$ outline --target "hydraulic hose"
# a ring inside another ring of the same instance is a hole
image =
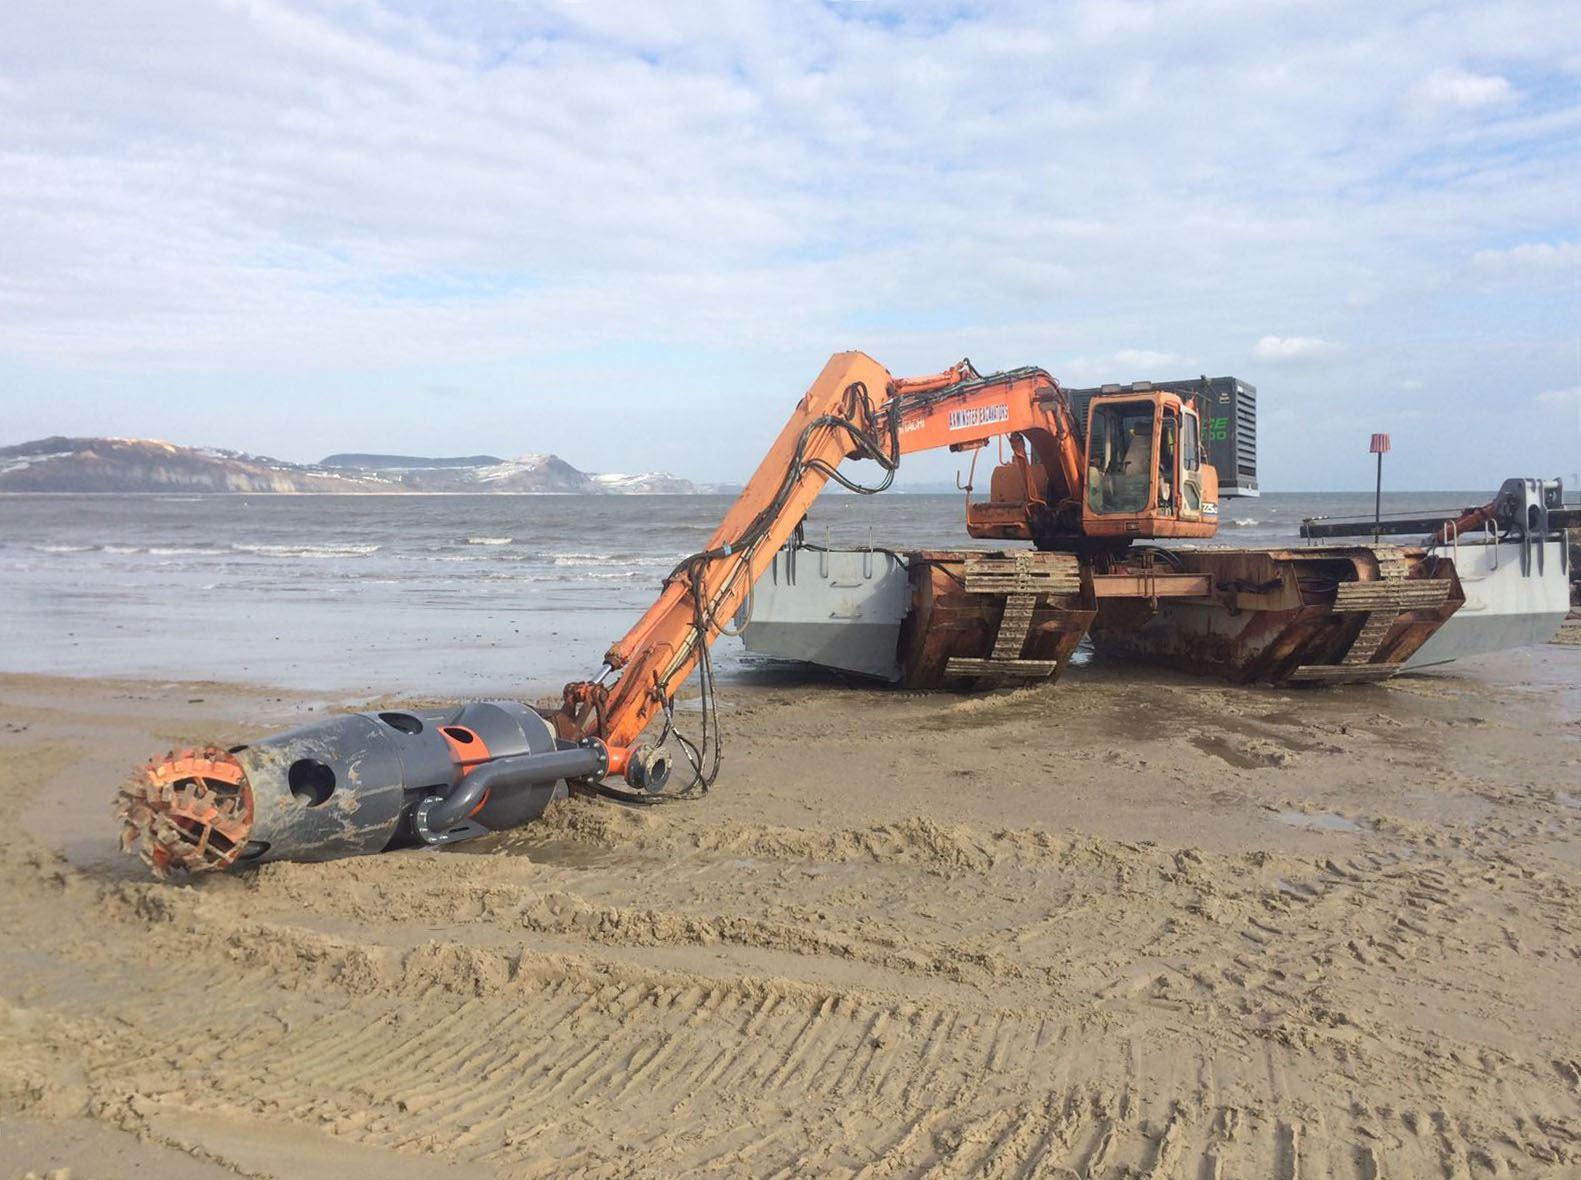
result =
[[[418,806],[413,816],[414,831],[426,843],[443,843],[452,829],[467,822],[485,803],[491,795],[571,779],[601,775],[608,766],[608,753],[601,742],[591,740],[578,746],[550,751],[505,757],[482,764],[465,775],[447,795],[430,797]]]

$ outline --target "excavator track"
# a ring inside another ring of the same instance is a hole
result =
[[[1003,600],[998,623],[989,657],[951,656],[945,660],[944,674],[947,678],[968,677],[986,680],[1039,680],[1054,676],[1064,667],[1061,658],[1030,658],[1025,654],[1037,610],[1049,602],[1081,593],[1080,565],[1074,555],[1026,551],[1009,554],[989,554],[969,556],[963,563],[965,593],[987,599]]]
[[[1117,601],[1106,603],[1094,625],[1093,642],[1100,652],[1174,666],[1195,673],[1217,674],[1236,682],[1334,684],[1375,682],[1392,677],[1465,599],[1452,562],[1419,549],[1396,547],[1332,546],[1277,550],[1219,550],[1177,551],[1177,559],[1185,571],[1207,575],[1211,593],[1151,603]]]
[[[914,687],[954,686],[983,688],[1002,683],[1021,683],[1058,678],[1089,627],[1094,614],[1084,590],[1080,561],[1074,554],[1028,551],[1000,553],[946,552],[907,555],[913,578],[909,627],[903,628],[901,661],[905,683]]]

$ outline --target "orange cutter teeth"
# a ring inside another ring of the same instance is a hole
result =
[[[172,869],[193,872],[220,870],[232,864],[246,845],[253,821],[253,799],[245,771],[233,755],[215,746],[175,750],[144,765],[119,792],[116,811],[122,822],[121,848],[136,852],[158,877],[166,877]]]

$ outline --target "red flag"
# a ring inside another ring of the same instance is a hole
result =
[[[1390,436],[1386,433],[1375,433],[1371,436],[1370,453],[1381,455],[1390,452]]]

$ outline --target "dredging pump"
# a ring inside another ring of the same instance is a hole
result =
[[[597,736],[565,741],[541,714],[519,702],[491,700],[444,710],[344,714],[246,745],[181,749],[147,763],[121,791],[122,848],[140,855],[158,876],[177,870],[195,872],[281,859],[322,860],[375,852],[405,845],[443,845],[532,822],[568,783],[595,785],[617,776],[635,793],[661,792],[669,776],[668,758],[660,748],[612,748]]]

